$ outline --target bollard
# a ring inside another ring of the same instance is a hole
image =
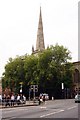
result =
[[[52,100],[54,100],[54,97],[52,95]]]

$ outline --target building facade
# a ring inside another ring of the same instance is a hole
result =
[[[73,76],[73,86],[74,92],[75,94],[79,93],[80,95],[80,61],[76,62],[73,62],[74,69]]]
[[[2,94],[2,83],[0,79],[0,94]]]

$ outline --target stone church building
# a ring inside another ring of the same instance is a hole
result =
[[[74,92],[77,93],[75,94],[80,93],[80,61],[76,62],[73,62],[74,67],[73,78],[73,86]]]
[[[37,34],[36,46],[36,50],[34,50],[34,46],[32,46],[32,54],[34,54],[34,55],[38,53],[43,51],[45,48],[44,37],[43,30],[43,26],[42,17],[41,8],[40,6],[40,11],[39,20]],[[73,78],[73,90],[76,95],[79,91],[80,93],[80,61],[76,61],[78,62],[73,62],[74,67]]]

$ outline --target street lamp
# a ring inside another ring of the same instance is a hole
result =
[[[29,87],[29,102],[30,100],[30,95],[31,89]]]
[[[64,83],[61,83],[62,87],[62,98],[64,98]]]
[[[18,83],[21,85],[20,88],[20,93],[22,93],[22,86],[23,82]]]

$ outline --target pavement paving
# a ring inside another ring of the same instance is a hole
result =
[[[4,106],[6,105],[0,105],[0,109],[7,108],[19,107],[30,106],[35,106],[39,105],[39,102],[37,101],[33,102],[35,101],[26,101],[26,103],[24,104],[18,104],[20,105],[15,104],[14,106],[8,106],[10,105]]]

